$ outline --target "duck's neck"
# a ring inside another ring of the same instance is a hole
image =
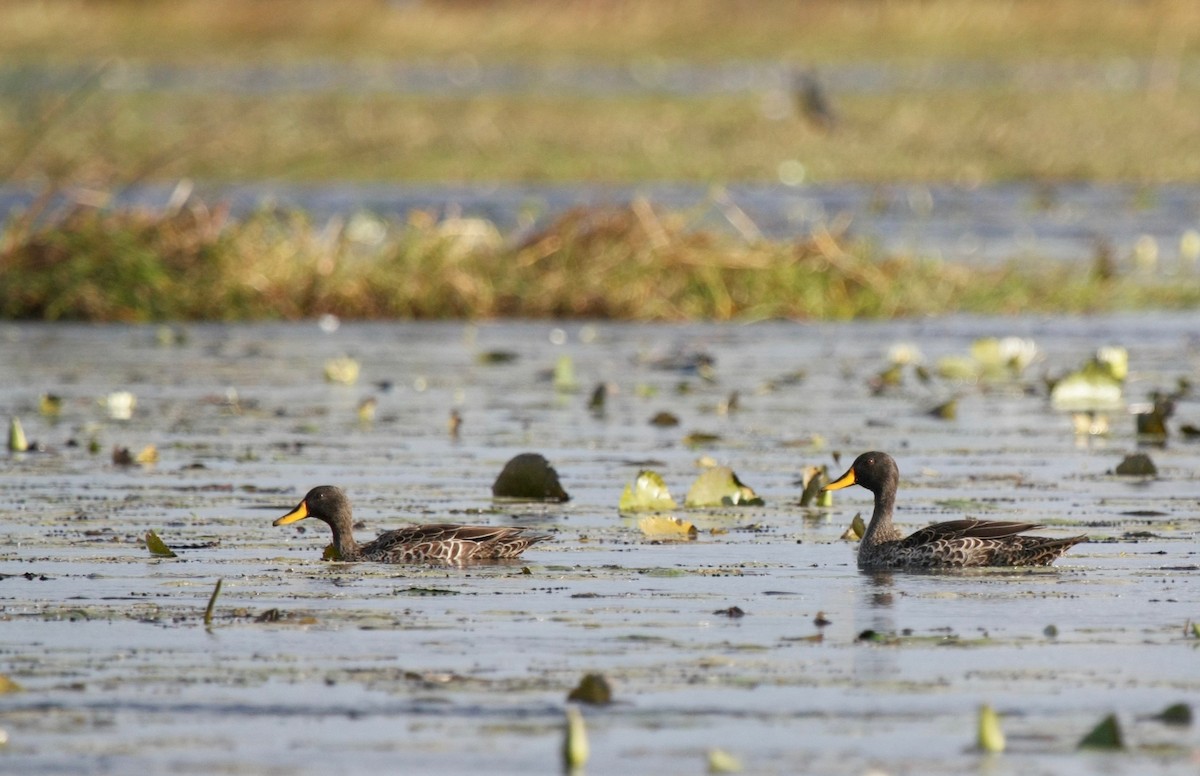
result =
[[[356,559],[360,553],[360,547],[354,537],[351,524],[341,525],[333,522],[331,526],[333,538],[333,545],[338,554],[339,560],[348,561]]]
[[[892,519],[895,501],[895,489],[886,489],[875,494],[875,503],[872,517],[861,540],[861,545],[869,547],[900,539],[900,534],[893,524]]]

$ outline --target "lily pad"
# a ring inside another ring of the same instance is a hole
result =
[[[865,524],[863,519],[861,513],[857,513],[852,520],[850,525],[841,536],[840,539],[844,541],[859,541],[865,533]]]
[[[1154,719],[1168,725],[1185,726],[1191,725],[1193,720],[1193,713],[1189,704],[1185,703],[1177,703],[1168,707],[1158,714],[1154,716]]]
[[[641,517],[638,521],[639,528],[646,536],[661,539],[691,540],[697,537],[697,529],[693,523],[669,515],[649,515]]]
[[[990,705],[984,704],[979,708],[977,738],[977,746],[982,751],[992,753],[1002,752],[1005,747],[1005,737],[999,721],[999,716]]]
[[[738,773],[742,771],[742,764],[737,758],[721,749],[712,749],[708,751],[707,764],[707,772],[710,774],[725,774]]]
[[[169,548],[161,538],[153,530],[149,530],[146,535],[145,540],[147,548],[154,557],[173,558],[177,557],[177,554]]]
[[[508,461],[492,486],[493,497],[529,501],[540,501],[563,502],[568,501],[570,497],[560,484],[557,473],[544,456],[536,453],[522,453]]]
[[[583,676],[579,684],[568,694],[567,700],[594,705],[605,705],[612,702],[612,692],[611,687],[604,675],[597,673],[590,673]]]
[[[761,506],[764,502],[753,490],[741,482],[730,467],[714,467],[703,472],[692,485],[685,499],[685,505],[689,507],[739,506]]]
[[[10,428],[8,442],[8,447],[11,452],[24,452],[28,450],[28,442],[26,436],[19,418],[13,417],[10,421]]]
[[[671,427],[678,426],[680,422],[679,418],[675,414],[665,411],[660,411],[653,416],[650,420],[651,425],[662,427]]]
[[[579,384],[576,378],[573,361],[570,356],[564,354],[557,359],[553,374],[553,384],[556,391],[562,393],[573,393],[579,389]]]
[[[1109,347],[1098,350],[1096,355],[1081,369],[1068,375],[1055,383],[1051,391],[1051,400],[1055,408],[1062,410],[1108,410],[1120,408],[1122,401],[1123,383],[1128,372],[1128,355],[1124,348]]]
[[[802,475],[803,489],[799,505],[805,507],[814,505],[821,506],[830,506],[832,502],[832,493],[821,491],[830,481],[826,466],[807,466]]]
[[[627,485],[620,498],[618,507],[620,512],[655,511],[668,511],[677,508],[677,504],[671,496],[663,478],[656,472],[649,470],[641,470],[633,482]]]
[[[1118,720],[1114,714],[1109,714],[1079,742],[1078,748],[1115,749],[1120,749],[1124,748],[1122,736]]]
[[[355,359],[348,357],[340,357],[328,360],[324,366],[324,374],[326,381],[337,384],[352,385],[357,381],[360,373],[360,365]]]

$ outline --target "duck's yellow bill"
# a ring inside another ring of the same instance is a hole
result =
[[[280,526],[290,524],[306,518],[309,514],[306,501],[301,501],[301,503],[292,511],[274,521],[272,526]]]
[[[848,471],[839,478],[825,486],[821,491],[828,491],[841,489],[856,484],[855,473],[852,466]]]

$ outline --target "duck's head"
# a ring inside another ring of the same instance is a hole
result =
[[[273,522],[273,526],[288,525],[309,517],[320,519],[331,526],[349,526],[351,522],[351,510],[349,501],[341,489],[331,485],[322,485],[310,490],[296,508]]]
[[[857,457],[847,472],[822,490],[837,490],[857,484],[877,494],[890,490],[894,493],[899,477],[898,468],[893,458],[885,452],[873,451],[864,453]]]

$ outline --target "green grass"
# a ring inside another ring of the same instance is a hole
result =
[[[472,181],[775,181],[784,160],[799,160],[811,181],[937,181],[1078,180],[1200,183],[1200,159],[1193,140],[1200,131],[1200,85],[1179,75],[1200,64],[1200,4],[1186,0],[812,0],[602,0],[390,3],[368,0],[332,4],[306,0],[163,0],[87,2],[0,2],[0,64],[10,67],[71,64],[95,68],[96,78],[75,94],[6,91],[0,98],[0,172],[7,181],[111,187],[142,179],[455,182]],[[842,122],[831,135],[814,131],[794,113],[789,96],[770,83],[754,94],[686,96],[638,94],[612,96],[524,95],[269,94],[246,97],[220,92],[123,92],[104,89],[105,77],[127,63],[238,64],[459,62],[628,66],[661,60],[701,63],[735,61],[830,66],[851,61],[902,67],[1045,63],[1052,68],[1082,64],[1103,68],[1126,61],[1150,63],[1159,77],[1155,89],[1129,91],[1048,83],[1016,88],[997,83],[968,88],[932,87],[911,93],[832,94]]]
[[[0,99],[0,168],[11,180],[68,182],[103,188],[139,179],[343,181],[497,182],[778,181],[781,162],[796,160],[805,166],[808,181],[920,181],[1091,180],[1157,183],[1200,181],[1200,154],[1196,154],[1200,91],[1162,99],[1154,95],[1090,91],[1076,95],[944,93],[847,97],[839,101],[841,124],[833,134],[817,133],[796,116],[767,117],[756,96],[698,98],[628,97],[607,99],[485,96],[472,99],[421,97],[316,95],[245,99],[223,96],[95,93],[70,112],[56,107],[63,97],[46,97],[33,107]],[[54,112],[63,117],[35,130],[19,117]]]
[[[0,319],[128,321],[301,319],[330,312],[348,318],[605,318],[651,320],[893,317],[949,313],[1095,312],[1146,307],[1176,308],[1200,305],[1200,284],[1088,273],[1055,263],[980,268],[915,258],[879,256],[869,248],[822,234],[797,242],[745,242],[687,229],[685,219],[640,205],[630,209],[574,210],[520,246],[454,237],[444,224],[417,213],[406,225],[350,224],[338,231],[315,227],[299,214],[260,213],[243,222],[229,222],[219,213],[197,204],[164,216],[81,209],[62,223],[36,227],[28,220],[10,221],[0,241]]]
[[[1191,0],[792,0],[431,0],[410,3],[346,0],[333,4],[319,0],[137,0],[78,1],[10,0],[0,5],[0,59],[11,61],[96,61],[113,55],[143,61],[292,61],[319,58],[393,60],[470,55],[486,61],[614,61],[656,57],[708,61],[731,59],[791,59],[817,63],[862,60],[995,60],[1196,57],[1200,29],[1200,11]]]

